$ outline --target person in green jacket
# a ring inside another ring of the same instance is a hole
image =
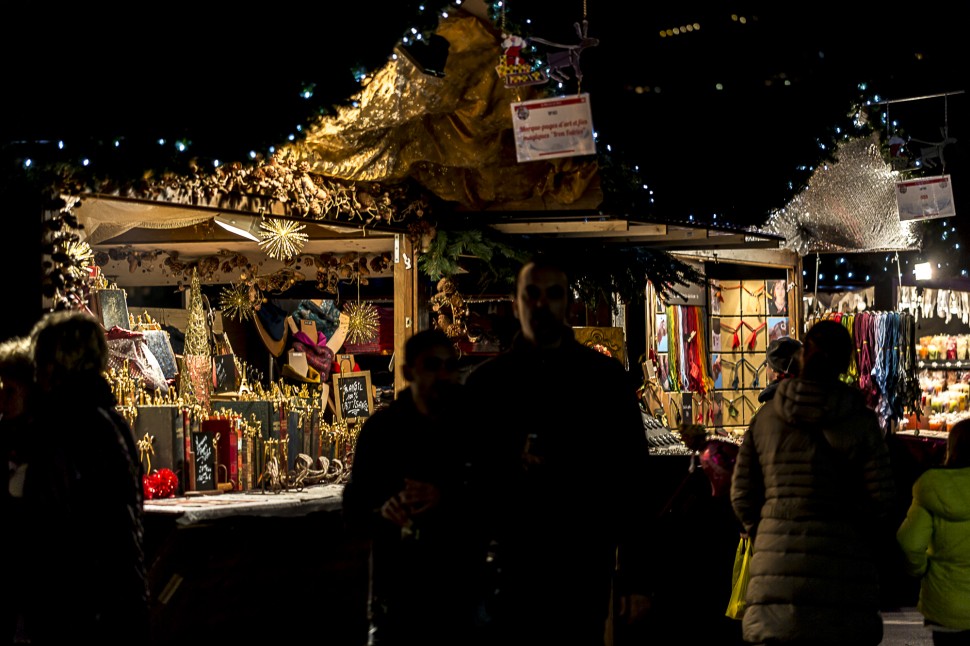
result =
[[[970,644],[970,418],[954,424],[949,433],[946,457],[943,468],[932,468],[923,473],[914,484],[912,503],[897,532],[897,539],[904,553],[909,574],[921,578],[918,609],[933,632],[933,646],[950,646]]]

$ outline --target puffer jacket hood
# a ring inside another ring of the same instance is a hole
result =
[[[771,404],[781,419],[787,424],[799,427],[813,427],[828,425],[858,409],[861,397],[860,392],[844,384],[823,384],[800,379],[787,379],[779,384]]]
[[[970,521],[970,489],[970,467],[961,469],[931,469],[925,472],[922,477],[914,486],[913,491],[914,497],[918,503],[935,517],[953,522],[961,522]]]

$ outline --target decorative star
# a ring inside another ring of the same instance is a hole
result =
[[[94,252],[88,243],[83,241],[69,241],[64,246],[63,250],[69,261],[65,267],[72,277],[79,280],[89,275],[92,266],[94,261]]]
[[[379,313],[374,305],[357,301],[347,304],[344,311],[349,317],[347,343],[364,343],[372,341],[376,337],[379,326]]]
[[[241,322],[252,319],[255,311],[254,305],[250,298],[250,286],[244,283],[226,288],[221,290],[219,303],[224,315]]]
[[[258,243],[265,253],[277,260],[287,260],[299,254],[308,239],[307,235],[302,232],[306,225],[292,220],[285,220],[270,218],[261,221],[261,239]]]

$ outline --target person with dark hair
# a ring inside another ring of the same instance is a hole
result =
[[[23,506],[23,483],[28,461],[30,436],[28,404],[33,388],[33,365],[31,357],[29,339],[25,337],[15,337],[0,343],[0,441],[8,464],[7,483],[2,494],[4,526],[10,529],[6,534],[3,569],[7,581],[3,594],[3,639],[8,643],[22,641],[22,625],[23,601],[19,592],[20,587],[29,575],[23,568],[24,543],[22,530],[25,522]]]
[[[788,288],[786,280],[776,280],[769,286],[768,311],[769,316],[787,315],[787,294]]]
[[[897,540],[905,556],[906,568],[909,574],[920,578],[920,589],[917,607],[932,632],[934,646],[953,646],[970,644],[970,419],[964,419],[953,426],[948,432],[946,457],[942,468],[931,468],[924,472],[913,485],[913,497],[911,505],[897,532]]]
[[[769,344],[766,355],[766,368],[768,383],[758,396],[758,401],[763,403],[773,398],[774,394],[782,380],[797,376],[799,371],[798,353],[802,347],[802,343],[794,338],[786,336],[774,340]]]
[[[848,369],[855,349],[849,332],[841,324],[825,319],[813,325],[804,336],[800,376],[782,381],[774,397],[755,414],[741,444],[732,480],[731,501],[735,513],[754,543],[742,628],[745,641],[754,644],[812,644],[874,646],[881,642],[879,547],[884,535],[891,538],[894,528],[889,527],[895,502],[895,483],[887,448],[876,414],[865,406],[863,392],[839,379]]]
[[[366,419],[358,437],[350,477],[343,491],[343,513],[349,528],[369,539],[371,545],[369,615],[370,628],[368,644],[385,646],[417,643],[435,645],[470,643],[478,600],[478,569],[484,567],[484,546],[478,550],[471,524],[473,511],[466,499],[466,429],[462,421],[457,351],[452,340],[438,329],[419,331],[406,342],[402,371],[409,384],[390,405]]]
[[[25,566],[30,572],[27,590],[26,628],[32,644],[96,643],[101,644],[141,644],[149,642],[149,596],[144,549],[142,468],[130,426],[116,410],[116,401],[105,375],[109,355],[104,329],[94,317],[77,311],[59,311],[46,314],[31,331],[37,398],[32,407],[34,418],[31,430],[34,447],[24,483],[24,499],[31,549],[25,556]]]
[[[571,290],[566,273],[557,264],[540,259],[526,263],[518,272],[513,305],[521,328],[509,349],[477,366],[465,380],[471,402],[468,419],[476,425],[479,451],[475,466],[498,583],[490,608],[490,636],[498,644],[604,644],[613,583],[617,612],[624,622],[642,618],[650,607],[649,555],[653,542],[649,479],[648,446],[634,386],[620,362],[578,342],[566,321]]]

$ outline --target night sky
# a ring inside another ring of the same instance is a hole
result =
[[[673,219],[697,218],[746,225],[761,224],[772,210],[782,207],[801,178],[797,167],[816,164],[821,155],[817,141],[845,120],[854,99],[877,91],[885,100],[964,91],[962,76],[957,78],[957,19],[945,13],[931,16],[910,5],[905,16],[880,5],[765,3],[671,3],[669,7],[588,0],[585,4],[590,34],[601,42],[582,54],[583,92],[589,92],[599,144],[640,169],[642,179],[654,192],[654,214]],[[109,141],[120,136],[132,143],[182,139],[193,154],[232,159],[274,143],[311,113],[343,102],[359,88],[353,70],[373,70],[382,65],[410,25],[432,26],[436,3],[398,2],[370,10],[358,3],[328,3],[305,10],[283,2],[236,10],[144,5],[135,13],[94,15],[90,8],[56,10],[40,3],[7,20],[9,35],[4,40],[3,140]],[[960,143],[947,152],[950,171],[959,184],[966,117],[965,96],[905,103],[891,109],[912,136],[936,141],[944,124]],[[506,16],[513,28],[531,17],[527,34],[565,43],[576,42],[573,23],[582,19],[584,2],[510,1]],[[670,38],[659,38],[660,29],[697,23],[701,30]],[[300,98],[301,90],[313,89],[313,99]]]

